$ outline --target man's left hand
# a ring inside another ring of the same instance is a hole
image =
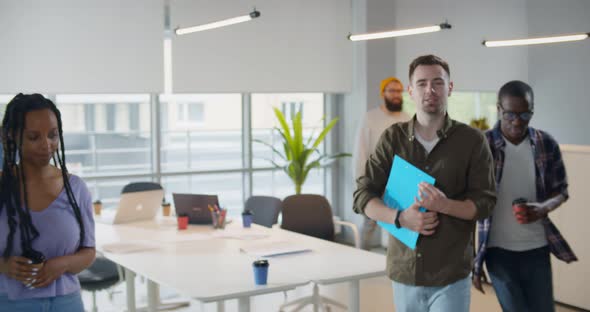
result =
[[[417,202],[420,206],[425,208],[430,211],[438,212],[440,213],[447,214],[448,206],[448,199],[444,193],[434,186],[427,183],[423,182],[419,184],[419,192],[420,200]]]
[[[528,207],[527,212],[525,215],[520,217],[521,222],[524,224],[532,223],[538,220],[542,219],[546,217],[549,211],[549,208],[544,206],[542,203],[526,203],[527,207]]]

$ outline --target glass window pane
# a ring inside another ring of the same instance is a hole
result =
[[[493,127],[497,119],[496,98],[496,94],[493,92],[464,92],[454,91],[448,101],[448,114],[454,119],[464,123],[469,124],[473,118],[485,118],[489,126]],[[404,104],[403,111],[406,112],[412,116],[416,113],[416,108],[411,98],[406,91],[403,96],[404,100]]]
[[[497,102],[497,94],[493,92],[480,92],[481,113],[480,117],[485,117],[490,127],[493,127],[498,119]]]
[[[291,119],[298,111],[302,111],[302,122],[304,139],[318,135],[323,128],[324,106],[324,97],[322,93],[293,93],[289,94],[252,94],[252,135],[253,139],[262,141],[270,144],[279,151],[283,151],[282,139],[278,133],[274,128],[280,126],[273,111],[273,107],[280,109],[285,116],[289,124],[291,124]],[[268,159],[279,162],[280,158],[268,147],[260,143],[254,142],[252,146],[253,160],[253,167],[257,168],[264,167],[273,167]],[[319,146],[319,150],[324,151],[323,144]]]
[[[275,196],[282,199],[290,195],[295,194],[295,188],[293,183],[286,173],[280,170],[267,170],[263,171],[257,171],[253,172],[253,195]],[[325,169],[321,168],[311,170],[302,188],[302,193],[311,194],[319,194],[324,195],[324,173]]]
[[[5,112],[6,106],[14,97],[14,95],[0,94],[0,118],[3,118]]]
[[[228,213],[235,216],[239,215],[243,209],[243,204],[242,189],[243,191],[242,173],[226,173],[222,174],[208,174],[190,175],[166,176],[162,178],[162,184],[166,193],[166,199],[172,203],[172,193],[181,193],[204,194],[218,195],[219,200],[221,207],[229,209]]]
[[[88,95],[56,95],[56,104],[63,114],[64,136],[68,166],[71,172],[82,176],[99,174],[103,175],[147,173],[151,172],[151,124],[148,117],[147,122],[138,122],[150,114],[150,101],[148,95]]]
[[[242,148],[241,144],[242,132],[242,103],[240,94],[188,94],[186,95],[161,95],[161,126],[162,132],[161,155],[163,172],[190,170],[204,170],[234,169],[242,167]]]

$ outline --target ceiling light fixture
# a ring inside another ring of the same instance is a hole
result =
[[[445,29],[450,29],[451,25],[446,22],[438,25],[416,28],[400,30],[395,30],[380,32],[363,34],[351,35],[348,36],[348,39],[352,41],[357,41],[379,39],[404,36],[434,32],[436,32]]]
[[[252,19],[260,17],[260,12],[255,9],[247,15],[231,18],[223,20],[201,25],[183,28],[177,28],[174,30],[176,35],[182,35],[200,31],[208,30],[221,27],[227,26],[252,20]]]
[[[504,40],[490,41],[483,41],[482,44],[487,47],[501,47],[510,46],[529,45],[540,44],[553,43],[557,43],[573,41],[578,41],[586,39],[590,36],[590,33],[579,33],[581,34],[566,35],[546,37],[542,37],[523,39]]]

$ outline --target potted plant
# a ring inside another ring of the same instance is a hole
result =
[[[296,194],[300,194],[302,186],[311,170],[319,167],[333,161],[338,158],[352,156],[347,153],[341,153],[334,155],[322,154],[318,148],[328,133],[334,126],[337,122],[338,118],[332,119],[322,131],[315,138],[313,133],[308,139],[303,137],[303,132],[301,112],[297,112],[291,122],[290,128],[283,113],[274,106],[274,112],[280,126],[274,128],[280,135],[282,139],[283,150],[279,150],[270,144],[259,140],[254,141],[270,147],[274,154],[280,159],[279,162],[269,159],[274,167],[282,169],[292,181],[295,187]]]
[[[470,126],[479,129],[483,131],[487,130],[490,128],[485,117],[481,117],[483,118],[475,118],[470,121]]]

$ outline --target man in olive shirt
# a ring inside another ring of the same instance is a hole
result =
[[[469,311],[471,279],[470,275],[473,256],[473,234],[475,221],[489,216],[496,202],[495,185],[491,153],[483,135],[480,131],[451,119],[447,113],[447,100],[453,90],[448,63],[432,54],[416,58],[410,65],[408,91],[416,106],[417,114],[408,122],[395,124],[386,130],[366,164],[365,175],[358,178],[357,189],[354,194],[354,210],[376,220],[393,224],[421,233],[416,248],[412,250],[391,235],[387,258],[387,270],[389,277],[393,280],[394,300],[397,312],[412,311]],[[402,211],[386,207],[381,198],[384,192],[392,165],[394,155],[398,155],[435,178],[435,186],[421,183],[414,204]],[[425,207],[429,212],[420,212],[418,207]]]

